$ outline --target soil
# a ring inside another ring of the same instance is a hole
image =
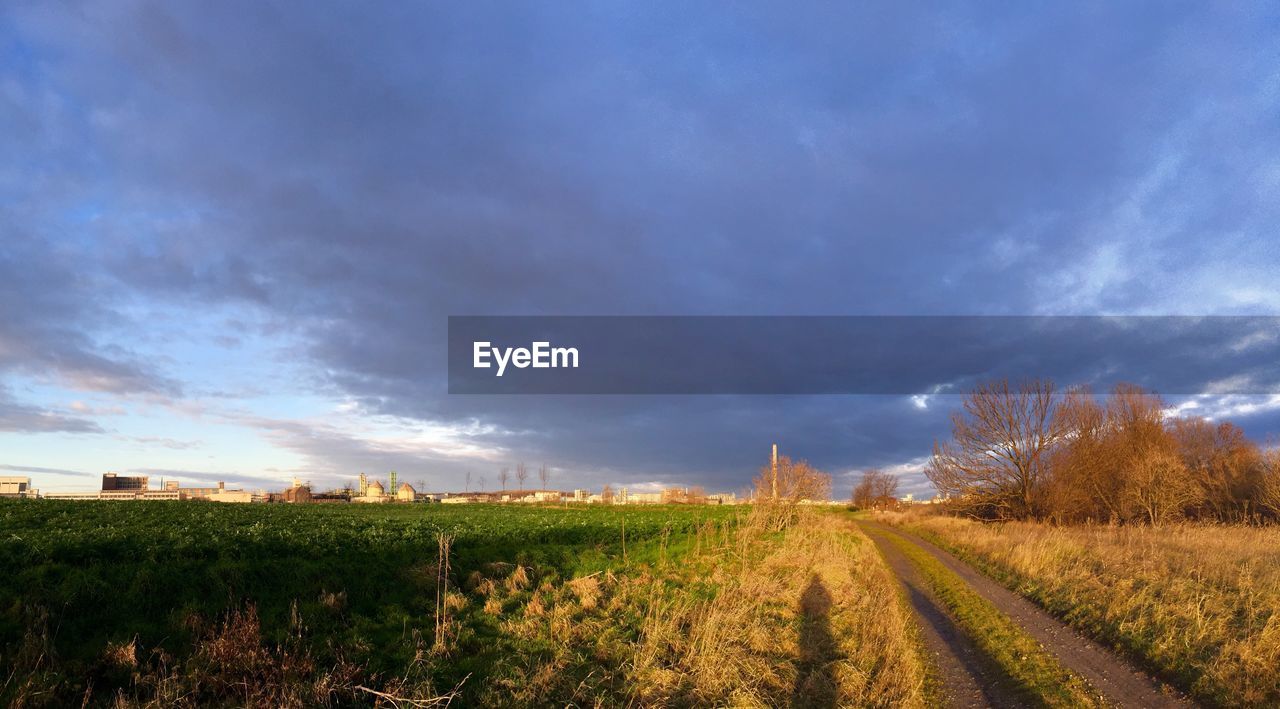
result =
[[[934,659],[938,681],[951,707],[1002,707],[1022,705],[1007,680],[982,654],[955,623],[902,551],[888,541],[889,534],[910,542],[935,558],[1038,642],[1064,666],[1084,678],[1113,705],[1123,707],[1189,707],[1196,706],[1167,685],[1146,674],[1119,655],[1085,637],[1028,600],[1011,591],[939,547],[903,530],[873,521],[859,521],[861,528],[875,541],[889,565],[904,586],[909,601],[919,617],[925,645]]]

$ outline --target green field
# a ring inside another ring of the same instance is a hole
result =
[[[740,514],[733,507],[592,507],[389,505],[229,505],[195,502],[98,502],[0,501],[0,666],[11,667],[0,700],[39,705],[113,701],[117,693],[132,703],[183,701],[237,703],[309,703],[308,696],[336,704],[367,703],[377,695],[353,693],[350,686],[383,687],[422,695],[445,692],[462,682],[462,697],[481,701],[485,690],[521,673],[514,659],[556,652],[553,637],[522,636],[504,627],[504,610],[529,604],[537,592],[558,589],[577,576],[659,567],[712,539],[726,539]],[[437,589],[439,534],[451,537],[449,588]],[[236,694],[238,684],[297,684],[280,695]],[[442,602],[446,625],[436,622]],[[438,643],[435,628],[446,628]]]

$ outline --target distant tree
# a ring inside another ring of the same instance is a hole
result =
[[[852,503],[862,509],[879,509],[896,506],[897,502],[898,478],[877,469],[869,469],[864,472],[859,482],[855,487],[853,492]]]
[[[786,456],[778,456],[776,472],[772,463],[763,465],[754,481],[753,508],[752,514],[767,528],[778,530],[795,524],[802,516],[804,508],[801,503],[829,500],[831,490],[831,476],[802,460],[794,461]],[[774,494],[776,478],[776,497]]]
[[[528,477],[528,471],[526,466],[523,462],[516,464],[515,474],[518,481],[520,490],[524,490],[526,486],[526,481]]]
[[[539,467],[538,474],[542,490],[548,489],[548,484],[550,476],[550,470],[544,463]]]
[[[829,475],[813,467],[803,460],[795,461],[786,456],[779,456],[777,466],[777,499],[773,498],[773,464],[764,464],[755,480],[755,500],[760,501],[773,501],[792,504],[806,500],[815,501],[830,499],[831,479]]]
[[[1012,388],[1007,379],[978,385],[964,400],[963,411],[952,414],[952,441],[935,444],[933,455],[926,469],[926,475],[938,491],[958,500],[970,515],[999,518],[1025,518],[1036,514],[1037,496],[1047,476],[1049,453],[1062,437],[1062,428],[1055,414],[1056,397],[1053,383],[1046,380],[1028,380]]]
[[[486,481],[483,475],[479,477],[478,482],[479,490],[484,491],[486,487]]]
[[[501,485],[502,491],[505,492],[507,484],[509,480],[510,474],[508,467],[502,467],[499,474],[499,478]]]
[[[614,493],[612,487],[606,483],[602,488],[601,499],[604,504],[611,504],[614,500]]]
[[[467,470],[466,477],[465,491],[469,493],[470,489],[472,478],[472,472]]]

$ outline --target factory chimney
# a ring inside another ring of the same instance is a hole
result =
[[[777,486],[778,482],[777,478],[778,468],[778,447],[775,442],[772,446],[771,466],[772,470],[772,496],[776,501],[778,494]]]

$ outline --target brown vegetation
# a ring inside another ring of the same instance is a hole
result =
[[[981,385],[966,397],[962,411],[952,415],[953,440],[936,444],[926,474],[954,510],[979,519],[1047,519],[1059,522],[1096,521],[1159,524],[1185,519],[1237,522],[1280,517],[1280,471],[1275,454],[1265,454],[1232,423],[1167,417],[1165,403],[1156,395],[1131,384],[1118,384],[1101,403],[1087,388],[1074,388],[1059,396],[1049,381],[1028,381],[1014,387],[1005,381]]]
[[[642,704],[692,703],[743,706],[779,706],[793,699],[814,706],[918,706],[924,703],[924,667],[895,583],[869,540],[845,518],[814,515],[788,530],[782,544],[769,548],[747,540],[748,564],[743,568],[728,558],[705,568],[721,591],[712,599],[686,598],[653,603],[636,656],[636,692]],[[801,632],[789,631],[798,619]]]
[[[724,706],[837,705],[925,707],[925,661],[897,585],[870,542],[845,515],[804,506],[781,528],[773,505],[763,505],[733,523],[708,523],[685,536],[648,540],[632,552],[646,557],[567,579],[546,568],[495,562],[473,571],[456,588],[449,579],[450,538],[439,536],[434,562],[422,572],[435,577],[435,630],[408,628],[402,640],[413,652],[406,670],[376,673],[336,652],[321,659],[295,605],[286,638],[267,638],[253,605],[245,605],[213,623],[191,616],[195,646],[182,657],[140,650],[136,642],[113,643],[104,650],[101,671],[128,674],[130,690],[112,698],[118,706],[319,706],[373,704],[384,706],[444,706],[459,692],[433,682],[434,669],[457,658],[467,616],[481,617],[502,649],[484,682],[464,685],[469,700],[484,705],[605,705]],[[320,605],[336,614],[344,614],[346,594],[322,592]],[[38,704],[39,677],[16,695],[19,705]],[[40,654],[48,631],[32,639],[32,653]]]
[[[871,469],[864,472],[859,482],[854,488],[851,501],[854,506],[863,509],[887,509],[895,507],[897,503],[898,478],[877,469]]]
[[[868,539],[844,516],[810,510],[778,533],[768,507],[760,507],[738,525],[707,524],[679,543],[684,550],[676,564],[668,560],[668,539],[652,549],[652,562],[627,564],[564,580],[520,565],[492,565],[466,582],[469,592],[455,601],[458,614],[479,606],[506,642],[527,650],[504,660],[486,687],[471,686],[475,701],[488,705],[778,706],[787,704],[925,707],[925,663],[896,584]]]
[[[777,530],[795,524],[802,514],[800,504],[831,499],[831,476],[803,460],[795,461],[785,455],[778,457],[776,463],[763,466],[753,482],[754,486],[753,500],[755,507],[754,513],[758,519],[768,519],[767,526]]]
[[[979,385],[964,401],[963,410],[952,415],[953,441],[936,444],[928,470],[929,478],[940,492],[969,501],[976,511],[989,516],[1022,518],[1036,513],[1037,493],[1042,487],[1047,476],[1049,452],[1062,436],[1062,420],[1055,415],[1055,391],[1052,382],[1040,380],[1027,381],[1015,388],[1006,380]]]
[[[1118,646],[1210,706],[1280,706],[1280,582],[1280,528],[1233,525],[1171,524],[1156,528],[1146,525],[1090,525],[1056,526],[1026,522],[991,525],[952,517],[891,514],[887,516],[948,546],[1075,626],[1110,645]]]

